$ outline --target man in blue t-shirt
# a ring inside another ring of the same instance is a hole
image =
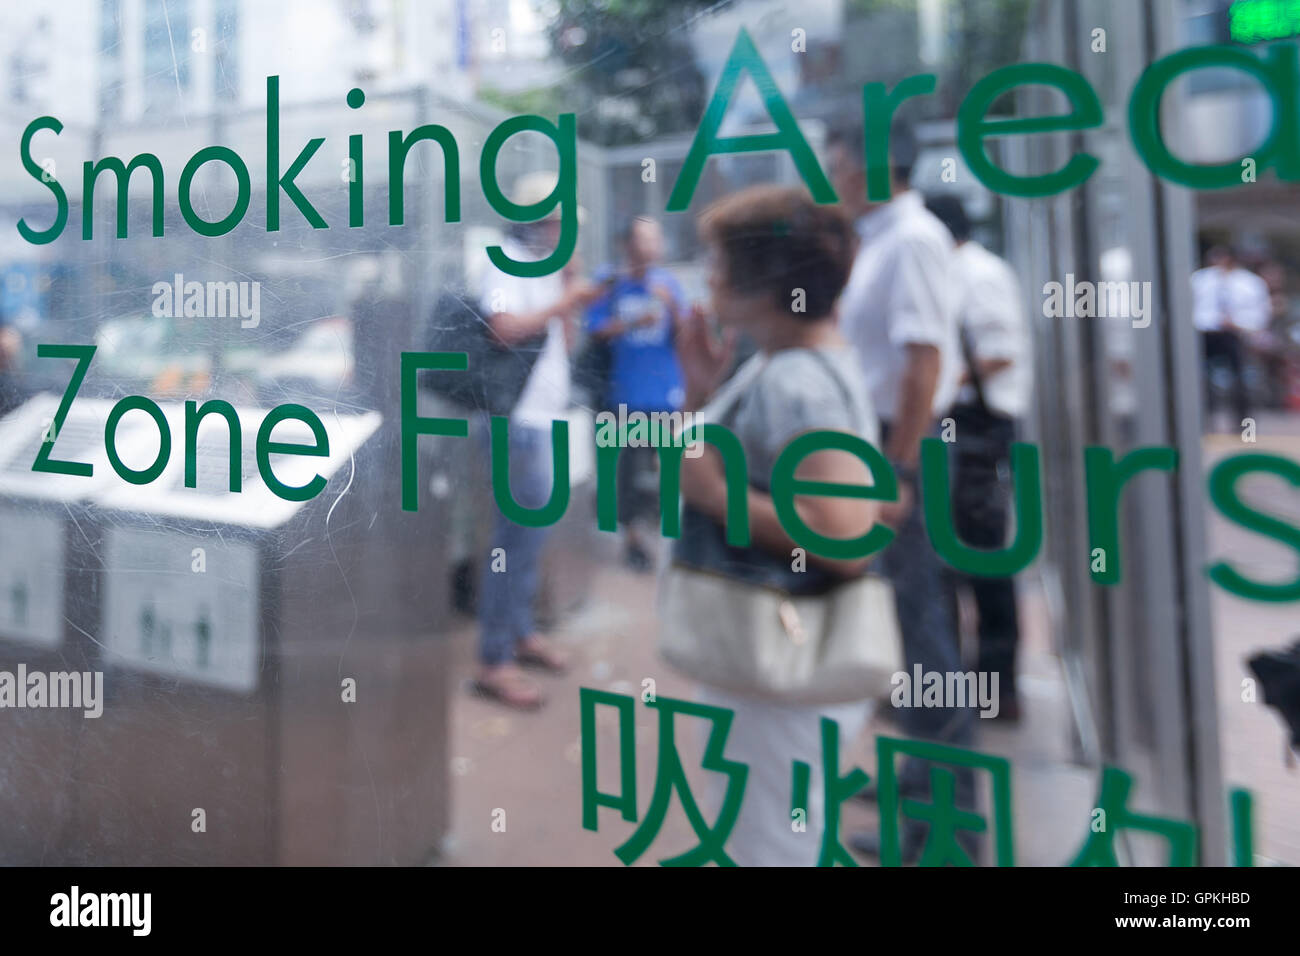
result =
[[[598,405],[618,416],[622,405],[625,414],[678,411],[683,397],[682,378],[674,347],[676,325],[685,308],[684,294],[677,280],[659,264],[663,254],[664,240],[659,222],[647,217],[635,217],[622,233],[623,261],[618,269],[608,269],[594,278],[607,289],[586,314],[588,334],[607,347],[607,375]],[[648,569],[652,564],[641,520],[657,518],[657,453],[652,446],[627,447],[620,453],[618,473],[619,520],[624,527],[627,563],[640,570]]]

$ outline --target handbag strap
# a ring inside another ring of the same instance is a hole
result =
[[[982,374],[980,373],[978,361],[975,355],[968,328],[963,324],[959,324],[959,339],[964,361],[966,365],[969,379],[976,397],[976,403],[979,411],[985,415],[989,414],[989,407],[986,400]]]
[[[735,412],[740,402],[761,380],[770,362],[770,358],[765,358],[759,368],[747,377],[747,381],[742,385],[725,392],[721,401],[708,403],[703,408],[708,410],[711,420],[723,425]],[[830,361],[821,349],[814,347],[807,349],[817,362],[822,365],[839,390],[847,408],[853,410],[855,406],[855,401],[851,390],[841,374]],[[737,380],[735,375],[721,386],[724,391]]]
[[[696,415],[704,413],[707,419],[718,424],[725,424],[734,414],[741,401],[759,381],[770,360],[765,357],[754,372],[747,371],[747,365],[742,365],[732,377],[722,384],[716,397],[702,407]],[[745,372],[746,380],[742,383],[737,382],[740,372]]]
[[[827,371],[829,376],[837,385],[848,409],[852,411],[855,404],[852,393],[848,385],[835,367],[820,349],[814,348],[810,350],[814,357]]]

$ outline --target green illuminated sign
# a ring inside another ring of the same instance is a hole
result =
[[[1229,9],[1230,36],[1234,41],[1250,44],[1296,36],[1300,31],[1300,0],[1236,0]]]

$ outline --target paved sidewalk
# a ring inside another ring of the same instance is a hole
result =
[[[654,713],[639,703],[643,679],[652,678],[659,696],[694,698],[692,684],[660,664],[655,653],[653,578],[622,569],[611,536],[608,559],[591,584],[592,598],[561,635],[582,657],[574,673],[563,678],[541,678],[551,700],[538,714],[517,714],[457,689],[452,732],[453,828],[444,862],[451,865],[622,865],[612,852],[636,829],[614,810],[601,808],[597,833],[582,828],[578,687],[600,688],[636,697],[638,805],[643,813],[655,780],[656,740]],[[1057,665],[1047,649],[1042,605],[1031,593],[1023,598],[1026,614],[1025,716],[1017,730],[982,720],[980,750],[1010,757],[1014,770],[1018,860],[1023,865],[1052,865],[1067,861],[1085,835],[1077,821],[1086,821],[1096,785],[1090,772],[1066,765],[1066,707]],[[676,798],[652,847],[636,865],[648,865],[697,845]],[[598,770],[602,791],[617,791],[617,731],[611,712],[599,721]],[[891,726],[876,718],[848,753],[855,764],[874,774],[874,736],[895,734]],[[466,620],[452,638],[459,682],[473,673],[474,626]],[[876,827],[875,808],[853,801],[844,809],[842,834]],[[702,772],[686,751],[687,770],[695,793],[702,792]],[[505,832],[493,831],[496,810],[505,810]],[[809,839],[819,839],[820,831],[810,826]]]
[[[659,696],[694,698],[692,685],[663,666],[655,654],[654,577],[630,572],[619,563],[616,536],[600,535],[597,571],[589,583],[591,597],[558,635],[581,654],[577,669],[564,679],[542,678],[551,703],[536,714],[517,714],[456,689],[452,731],[453,829],[443,862],[450,865],[622,865],[612,852],[636,829],[612,809],[600,809],[598,833],[583,830],[579,733],[579,686],[608,690],[636,697],[638,807],[643,814],[655,780],[656,736],[654,713],[639,703],[643,679],[652,678]],[[979,750],[1011,759],[1013,770],[1018,865],[1059,865],[1071,859],[1084,838],[1097,785],[1095,772],[1073,765],[1067,744],[1069,715],[1058,660],[1051,651],[1043,602],[1031,576],[1020,582],[1024,633],[1024,718],[1014,729],[994,721],[979,721]],[[1235,599],[1208,582],[1214,619],[1225,786],[1244,785],[1256,793],[1256,853],[1264,859],[1300,864],[1300,772],[1284,766],[1281,721],[1264,704],[1240,702],[1245,657],[1256,649],[1283,644],[1300,631],[1295,605],[1269,605]],[[1207,502],[1211,557],[1227,557],[1256,573],[1283,578],[1294,571],[1294,557],[1286,550],[1222,520]],[[675,796],[666,822],[639,865],[649,865],[697,845]],[[1261,419],[1259,443],[1244,450],[1269,451],[1300,460],[1300,419]],[[617,740],[614,719],[605,710],[598,726],[598,768],[602,791],[617,790]],[[1280,493],[1282,482],[1252,478],[1247,493],[1300,526],[1300,505]],[[458,683],[473,673],[475,626],[464,619],[451,639]],[[876,718],[849,752],[855,764],[874,774],[874,736],[894,730]],[[875,827],[875,808],[853,801],[845,809],[841,833]],[[1205,440],[1208,461],[1243,449],[1239,440],[1215,436]],[[700,793],[703,772],[683,748],[694,792]],[[504,811],[504,833],[492,828],[499,810]],[[817,826],[809,826],[809,839],[819,838]]]
[[[1253,678],[1244,661],[1260,650],[1292,643],[1300,634],[1300,611],[1295,603],[1271,604],[1240,599],[1210,584],[1216,659],[1218,709],[1225,787],[1243,786],[1255,793],[1256,856],[1292,865],[1300,864],[1300,767],[1288,767],[1284,758],[1286,735],[1280,715],[1260,701],[1243,702],[1243,679]],[[1207,508],[1211,562],[1226,559],[1245,573],[1284,582],[1296,573],[1296,558],[1291,550],[1227,521],[1214,508]],[[1207,468],[1227,455],[1250,452],[1275,454],[1300,462],[1300,416],[1260,416],[1256,444],[1245,444],[1236,436],[1212,436],[1205,441]],[[1242,480],[1243,497],[1255,507],[1300,528],[1300,490],[1289,488],[1281,478],[1253,477]]]

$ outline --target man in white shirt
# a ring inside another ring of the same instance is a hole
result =
[[[956,244],[953,283],[956,317],[963,355],[960,389],[950,412],[957,440],[951,447],[955,460],[951,484],[954,529],[963,542],[973,547],[994,550],[1006,547],[1010,506],[1010,445],[1015,439],[1019,420],[1027,413],[1032,389],[1032,346],[1020,286],[1009,264],[970,238],[971,226],[960,199],[950,194],[932,198],[926,205],[949,229]],[[977,610],[978,671],[998,675],[998,717],[1015,721],[1019,716],[1016,663],[1019,635],[1015,579],[969,576],[954,571],[949,575],[955,589],[969,587]]]
[[[1270,297],[1266,281],[1237,263],[1235,253],[1227,246],[1215,246],[1206,253],[1206,267],[1194,272],[1191,277],[1194,325],[1202,333],[1207,422],[1215,412],[1212,375],[1216,366],[1225,364],[1232,379],[1232,395],[1237,428],[1249,414],[1249,393],[1245,377],[1246,353],[1245,336],[1267,329],[1271,314]]]
[[[511,495],[519,506],[533,510],[545,506],[553,490],[551,422],[565,418],[569,406],[570,372],[569,353],[577,314],[598,294],[593,286],[577,277],[576,261],[560,273],[525,279],[490,266],[481,280],[481,309],[501,345],[517,349],[541,339],[520,394],[509,415],[509,479]],[[532,613],[538,591],[541,551],[551,528],[523,527],[498,514],[490,554],[504,556],[504,570],[492,559],[483,564],[478,604],[480,625],[478,691],[509,706],[529,710],[543,703],[540,689],[520,671],[520,664],[559,674],[568,666],[564,655],[536,630]],[[559,211],[539,222],[515,225],[501,245],[506,256],[515,261],[540,260],[553,250],[559,237]],[[550,196],[555,175],[531,174],[518,183],[510,198],[522,205],[535,205]]]
[[[864,139],[861,127],[833,131],[828,138],[829,172],[840,202],[857,223],[860,242],[851,276],[839,303],[841,331],[857,350],[880,424],[884,451],[899,477],[899,500],[881,506],[881,520],[895,528],[897,535],[880,556],[881,566],[893,581],[907,672],[919,665],[924,672],[956,673],[963,669],[942,565],[924,529],[916,490],[921,438],[935,434],[937,413],[951,405],[959,372],[959,350],[950,296],[953,243],[946,227],[925,209],[921,196],[908,187],[917,149],[910,125],[896,121],[890,135],[891,199],[877,204],[867,200]],[[898,721],[909,735],[964,746],[974,742],[974,713],[969,707],[900,708]],[[929,793],[930,776],[928,763],[909,759],[900,773],[900,793],[921,798]],[[973,774],[968,770],[957,770],[956,805],[973,809],[976,800]],[[924,827],[905,825],[902,850],[904,861],[918,859],[924,838]],[[876,834],[862,833],[851,836],[850,845],[864,853],[878,853]],[[974,854],[977,843],[962,837]]]

